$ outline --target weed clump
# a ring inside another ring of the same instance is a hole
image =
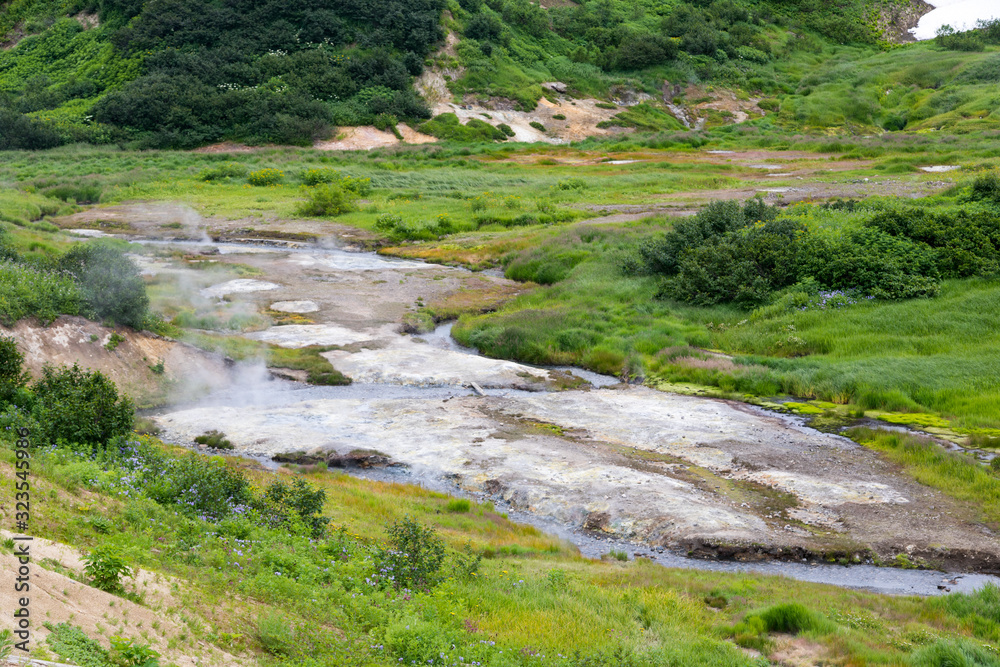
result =
[[[440,577],[439,573],[445,559],[445,547],[444,543],[433,528],[421,526],[416,520],[408,516],[388,527],[388,545],[380,550],[376,557],[378,577],[397,588],[431,588],[437,583]]]
[[[105,544],[94,548],[83,560],[86,564],[84,571],[91,580],[94,586],[105,592],[114,593],[124,592],[123,583],[123,578],[132,577],[133,573],[120,551],[115,545]]]
[[[273,186],[281,183],[284,179],[284,172],[280,170],[272,168],[266,168],[251,172],[247,176],[247,183],[252,186],[261,187]]]
[[[194,438],[195,443],[206,445],[215,449],[223,449],[230,450],[234,449],[233,443],[226,438],[225,434],[217,430],[211,430]]]

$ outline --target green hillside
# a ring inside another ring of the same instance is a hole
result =
[[[647,98],[655,111],[668,83],[673,97],[682,85],[707,84],[759,97],[783,128],[877,127],[891,130],[965,124],[989,117],[996,105],[989,88],[996,83],[1000,29],[995,24],[973,34],[952,36],[943,43],[891,48],[887,39],[914,14],[909,0],[841,0],[832,4],[806,0],[589,1],[532,3],[528,0],[361,0],[296,3],[194,0],[9,0],[0,11],[0,148],[46,148],[71,142],[126,143],[136,147],[187,148],[222,140],[307,145],[336,126],[374,124],[382,127],[431,117],[426,103],[414,92],[413,80],[428,67],[461,72],[448,83],[450,93],[532,109],[544,93],[541,82],[563,81],[572,97]],[[625,116],[619,124],[651,129],[681,127],[663,110]],[[449,31],[459,38],[453,52],[442,48]],[[470,133],[467,138],[501,139],[500,132]]]

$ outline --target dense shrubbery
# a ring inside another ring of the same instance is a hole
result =
[[[443,36],[439,23],[443,0],[362,0],[295,3],[235,1],[221,5],[206,0],[142,3],[125,0],[95,0],[83,3],[100,12],[101,28],[87,31],[76,21],[63,18],[38,37],[25,39],[13,56],[27,74],[14,73],[12,94],[0,96],[0,148],[43,149],[73,140],[110,141],[121,138],[103,128],[121,128],[147,147],[188,147],[223,139],[305,145],[329,130],[330,124],[368,123],[377,118],[427,118],[427,108],[411,87],[412,77],[421,71],[424,57]],[[58,108],[62,105],[74,106],[73,123],[48,124],[29,119],[24,113]],[[40,71],[63,73],[51,62],[76,73],[82,61],[93,61],[85,76],[51,80],[44,75],[28,76],[36,60]]]
[[[148,299],[139,269],[120,247],[107,243],[91,242],[76,245],[60,259],[60,267],[72,274],[77,279],[87,304],[97,318],[141,329],[148,316]]]
[[[508,135],[504,130],[477,119],[470,119],[463,125],[454,113],[446,113],[437,116],[430,120],[418,126],[419,131],[442,139],[467,142],[484,141],[507,141]]]
[[[770,302],[775,292],[810,280],[819,288],[850,291],[884,300],[934,295],[941,279],[996,275],[1000,270],[1000,217],[988,209],[962,209],[940,213],[913,207],[878,210],[859,226],[847,226],[839,235],[816,231],[792,213],[778,216],[777,210],[754,200],[742,207],[732,202],[714,202],[693,218],[678,223],[672,231],[640,246],[638,262],[625,267],[629,271],[640,271],[665,277],[661,293],[673,299],[701,305],[732,303],[748,308]],[[984,179],[979,190],[989,191]]]
[[[134,407],[128,396],[120,396],[114,383],[98,371],[85,371],[75,365],[58,369],[51,366],[44,366],[41,379],[32,385],[32,416],[38,425],[38,442],[54,444],[59,442],[84,446],[89,449],[104,445],[113,439],[128,434],[132,429],[134,417]]]

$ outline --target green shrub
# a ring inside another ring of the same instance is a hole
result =
[[[281,183],[284,179],[284,173],[280,170],[272,168],[266,168],[251,172],[247,176],[247,183],[253,186],[260,187],[273,186]]]
[[[8,402],[19,390],[27,385],[31,376],[23,368],[24,357],[18,348],[16,339],[8,336],[0,336],[0,401]]]
[[[123,342],[127,339],[120,334],[116,332],[112,332],[107,343],[103,346],[107,351],[112,352]]]
[[[455,113],[446,113],[437,116],[419,125],[417,129],[422,132],[444,140],[450,140],[463,142],[504,141],[509,137],[505,132],[479,119],[470,119],[463,125]]]
[[[78,315],[85,304],[80,288],[70,275],[47,271],[6,261],[0,261],[0,322],[7,326],[11,326],[21,319],[31,316],[37,317],[45,324],[49,324],[61,314]]]
[[[973,182],[970,189],[969,198],[972,201],[985,201],[1000,204],[1000,175],[993,173],[988,173],[976,177]]]
[[[14,647],[12,630],[4,628],[0,633],[0,660],[6,660],[11,654]]]
[[[50,630],[50,634],[46,637],[46,642],[55,653],[65,660],[81,667],[107,667],[109,658],[108,652],[96,641],[90,638],[78,627],[65,623],[54,625],[50,623],[45,623],[45,627]]]
[[[138,329],[142,328],[148,317],[148,299],[140,270],[118,245],[97,241],[76,245],[60,259],[60,266],[76,277],[86,302],[97,318]]]
[[[505,135],[508,137],[514,137],[516,134],[514,130],[506,123],[502,123],[497,125],[497,129],[501,131]]]
[[[115,635],[109,638],[111,649],[109,656],[109,664],[113,667],[159,667],[159,653],[152,649],[149,644],[136,643],[136,640]]]
[[[543,124],[539,122],[535,121],[531,121],[529,124],[530,126],[539,131],[544,133],[548,131]]]
[[[230,162],[213,168],[207,168],[199,172],[196,176],[197,179],[203,181],[213,181],[234,178],[242,178],[248,175],[248,167],[239,163]]]
[[[326,184],[317,186],[309,191],[307,201],[298,205],[295,212],[300,215],[323,217],[334,217],[356,210],[353,193],[348,192],[338,184]]]
[[[325,533],[329,518],[321,515],[326,497],[325,490],[315,488],[300,478],[296,478],[290,484],[280,480],[270,483],[258,505],[263,515],[273,527],[289,526],[299,520],[313,538],[319,538]]]
[[[111,593],[124,593],[123,578],[132,577],[133,573],[117,546],[105,544],[95,547],[83,560],[85,564],[84,572],[90,579],[93,585],[103,591]]]
[[[583,179],[577,178],[571,178],[567,179],[563,179],[557,182],[556,187],[561,190],[581,190],[586,188],[587,184]]]
[[[36,444],[54,444],[60,441],[95,448],[99,445],[104,445],[115,438],[127,435],[132,429],[134,417],[134,406],[128,396],[120,396],[114,383],[98,371],[84,371],[76,363],[71,367],[56,369],[49,365],[43,366],[41,378],[31,387],[36,399],[31,413],[40,426]]]
[[[225,449],[230,450],[234,449],[232,442],[227,439],[224,433],[217,430],[211,430],[194,438],[194,443],[203,444],[216,449]]]
[[[295,635],[288,621],[274,611],[260,616],[257,620],[255,636],[260,645],[269,653],[276,656],[283,656],[288,654],[292,651],[295,641]]]
[[[409,516],[388,527],[388,546],[380,549],[376,559],[377,570],[382,581],[397,588],[431,588],[440,580],[439,572],[445,560],[445,544],[431,527],[423,527]]]
[[[325,183],[331,183],[340,179],[340,171],[330,168],[324,167],[322,168],[315,168],[309,169],[301,174],[301,179],[302,183],[308,186],[314,186]]]
[[[555,114],[551,117],[556,120],[566,120],[566,116],[563,114]]]

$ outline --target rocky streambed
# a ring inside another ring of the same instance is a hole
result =
[[[975,510],[913,481],[873,452],[846,439],[806,428],[793,420],[740,403],[665,393],[570,369],[549,369],[484,358],[453,343],[446,328],[424,336],[401,335],[398,323],[419,304],[459,293],[512,287],[502,278],[329,247],[277,247],[226,246],[215,260],[249,266],[268,289],[211,290],[257,311],[292,312],[308,320],[255,332],[250,337],[287,347],[336,346],[323,354],[354,383],[344,387],[315,387],[273,378],[261,365],[240,365],[228,371],[228,385],[196,400],[179,399],[155,416],[168,440],[186,444],[210,429],[222,430],[242,454],[367,467],[361,471],[491,499],[528,520],[573,539],[587,555],[597,556],[615,547],[677,566],[762,569],[801,578],[895,592],[931,593],[981,584],[986,578],[969,576],[944,585],[940,573],[876,568],[863,563],[927,564],[949,570],[989,574],[1000,572],[1000,544],[988,527],[977,522]]]

